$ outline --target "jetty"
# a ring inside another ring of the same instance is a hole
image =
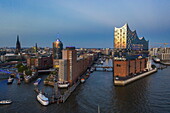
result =
[[[115,78],[114,80],[114,84],[117,86],[124,86],[132,82],[144,77],[156,72],[157,72],[157,68],[156,68],[154,69],[153,69],[149,71],[145,72],[133,77],[126,79],[125,80],[121,79],[120,80]]]

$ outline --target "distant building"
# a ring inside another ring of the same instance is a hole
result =
[[[38,69],[48,69],[52,67],[53,66],[52,55],[40,55],[38,56],[31,56],[27,58],[27,66],[30,67],[36,67]]]
[[[157,56],[160,60],[165,61],[170,61],[170,48],[159,48],[158,51]]]
[[[158,54],[158,52],[159,48],[151,48],[150,51],[149,51],[151,56],[157,56]]]
[[[59,68],[59,59],[62,59],[62,56],[63,44],[58,38],[54,43],[53,41],[53,67],[55,68]]]
[[[114,76],[125,77],[131,76],[137,73],[139,73],[143,71],[147,68],[148,54],[149,54],[148,49],[148,42],[150,41],[146,41],[144,37],[138,38],[136,31],[131,31],[127,24],[126,23],[123,27],[120,28],[116,28],[115,26],[114,37]]]
[[[21,60],[21,56],[19,55],[14,54],[10,53],[11,54],[6,54],[1,56],[1,61],[4,61],[2,62],[7,61],[17,61]]]
[[[21,52],[21,45],[19,39],[19,35],[17,35],[17,36],[16,49],[16,54],[17,54]]]

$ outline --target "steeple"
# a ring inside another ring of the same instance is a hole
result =
[[[17,35],[17,39],[16,46],[16,54],[18,54],[20,52],[21,48],[21,47],[19,39],[19,35]]]

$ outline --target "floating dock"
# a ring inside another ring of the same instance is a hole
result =
[[[151,74],[157,72],[157,68],[154,69],[149,71],[136,76],[128,79],[126,80],[115,80],[114,78],[114,84],[117,86],[124,86],[139,79]]]

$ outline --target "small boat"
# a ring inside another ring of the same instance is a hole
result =
[[[92,74],[94,70],[94,68],[91,68],[90,71]]]
[[[67,81],[58,81],[58,87],[61,88],[67,88],[69,86],[69,82]]]
[[[14,79],[15,78],[9,77],[8,80],[7,84],[12,84]]]
[[[11,100],[2,100],[1,99],[0,104],[4,105],[9,104],[13,103],[12,102]]]
[[[34,85],[38,85],[41,81],[41,78],[38,78],[34,83]]]
[[[21,80],[19,78],[18,81],[17,85],[20,85],[21,84]]]
[[[99,62],[103,65],[104,61]]]
[[[160,63],[160,59],[158,58],[153,58],[153,61],[156,63]]]
[[[43,93],[41,92],[37,95],[37,99],[42,105],[47,106],[49,104],[49,100],[46,96],[45,98],[45,95],[41,94]]]
[[[91,75],[88,73],[87,72],[86,77],[89,77]]]
[[[85,81],[85,79],[83,78],[81,78],[81,83],[84,83]]]

